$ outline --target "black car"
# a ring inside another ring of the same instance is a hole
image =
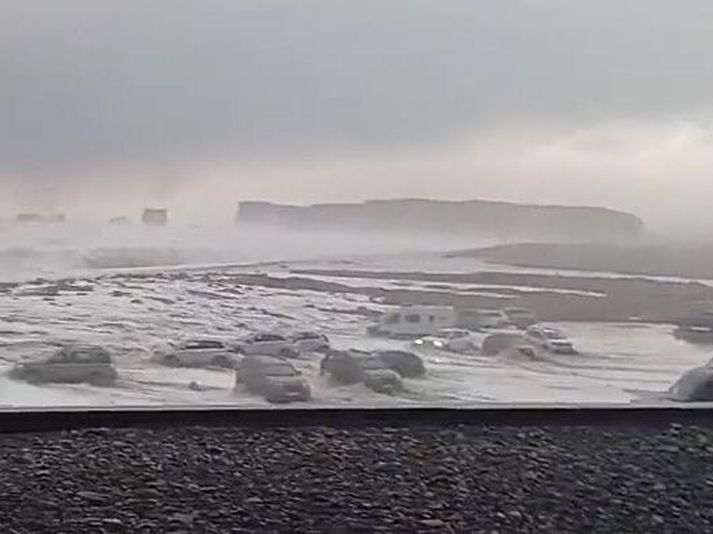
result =
[[[270,402],[281,402],[304,401],[311,399],[311,388],[300,372],[289,361],[280,357],[264,355],[248,355],[241,360],[236,369],[236,387],[243,385],[251,392],[261,396]]]
[[[60,383],[77,383],[86,382],[93,385],[102,386],[113,384],[117,377],[117,373],[113,366],[110,354],[104,348],[93,345],[70,345],[62,348],[50,357],[35,361],[18,363],[10,372],[11,377],[21,379],[33,383],[55,382]]]
[[[381,357],[355,350],[351,351],[331,351],[322,360],[320,366],[320,374],[328,374],[339,383],[346,384],[364,383],[369,388],[380,393],[392,394],[402,389],[401,378],[398,373],[388,367]]]
[[[381,350],[374,353],[374,355],[381,359],[388,368],[398,373],[401,377],[408,378],[416,378],[423,377],[426,373],[426,368],[422,358],[412,352],[401,350]]]

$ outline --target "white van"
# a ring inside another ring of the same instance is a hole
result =
[[[395,337],[410,337],[434,334],[443,329],[454,327],[456,322],[456,313],[454,308],[439,306],[405,306],[385,313],[382,315],[378,324],[369,326],[367,330],[368,335]]]

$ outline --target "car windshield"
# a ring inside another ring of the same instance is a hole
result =
[[[77,361],[92,362],[103,363],[107,363],[110,361],[110,357],[108,354],[100,352],[75,352],[71,355],[70,359],[74,359]]]
[[[466,337],[470,334],[469,333],[465,331],[450,331],[446,332],[443,333],[446,337],[454,339],[455,338],[459,338]]]
[[[279,342],[286,341],[286,338],[278,335],[270,334],[261,334],[253,337],[252,340],[255,342]]]
[[[318,334],[314,333],[302,333],[294,336],[294,339],[299,341],[304,340],[317,340],[321,338],[322,337]]]
[[[298,374],[296,370],[290,366],[280,365],[270,365],[263,368],[266,376],[280,377],[295,376]]]
[[[544,330],[543,332],[546,338],[553,340],[562,340],[566,339],[566,337],[562,332],[555,330]]]

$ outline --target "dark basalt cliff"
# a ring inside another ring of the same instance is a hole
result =
[[[579,239],[624,238],[640,234],[644,229],[644,223],[637,217],[627,213],[595,207],[547,206],[476,200],[458,202],[411,199],[396,200],[375,200],[362,203],[320,204],[305,206],[284,205],[253,201],[240,203],[237,218],[238,224],[257,224],[283,227],[296,230],[321,230],[370,231],[404,233],[419,233],[506,238],[551,238]]]

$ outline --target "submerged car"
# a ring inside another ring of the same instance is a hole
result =
[[[53,382],[58,383],[78,383],[85,382],[98,386],[104,386],[113,384],[117,378],[118,374],[113,366],[110,354],[102,347],[91,345],[74,345],[64,347],[47,358],[35,361],[18,363],[10,372],[10,376],[33,383]]]
[[[374,355],[381,359],[388,368],[398,373],[401,377],[408,378],[418,378],[426,375],[426,368],[422,358],[412,352],[401,350],[381,350],[374,353]]]
[[[380,393],[393,394],[402,389],[401,378],[398,373],[388,367],[382,358],[364,352],[351,350],[353,351],[330,351],[322,360],[320,366],[320,374],[328,373],[336,381],[343,384],[350,384],[363,383],[372,390]]]
[[[300,352],[320,352],[329,350],[330,344],[328,337],[326,335],[316,332],[304,331],[293,334],[289,339],[292,344],[292,348]]]
[[[256,354],[286,357],[295,357],[299,356],[299,351],[288,337],[278,334],[263,332],[250,335],[242,339],[234,346],[234,350],[241,354],[250,355]]]
[[[174,343],[170,343],[167,348],[157,351],[157,357],[160,362],[170,366],[181,367],[206,367],[211,366],[229,368],[234,368],[238,360],[238,356],[233,352],[229,348],[225,343],[219,340],[207,339],[192,339]]]
[[[684,402],[709,401],[713,401],[713,368],[710,363],[708,365],[697,367],[687,371],[673,384],[669,390],[670,397],[674,400]]]
[[[423,337],[418,339],[413,342],[414,346],[418,348],[432,348],[454,352],[472,352],[478,349],[478,345],[477,340],[469,330],[453,328],[440,330],[436,335]]]
[[[536,325],[528,328],[526,332],[526,337],[529,342],[536,346],[551,352],[559,354],[577,354],[578,351],[575,348],[573,343],[562,330],[551,326],[541,325]]]
[[[237,367],[235,376],[236,386],[244,385],[251,392],[261,396],[270,402],[277,403],[299,401],[308,401],[311,397],[311,390],[309,384],[298,370],[288,361],[280,357],[264,355],[248,355],[243,358]]]

